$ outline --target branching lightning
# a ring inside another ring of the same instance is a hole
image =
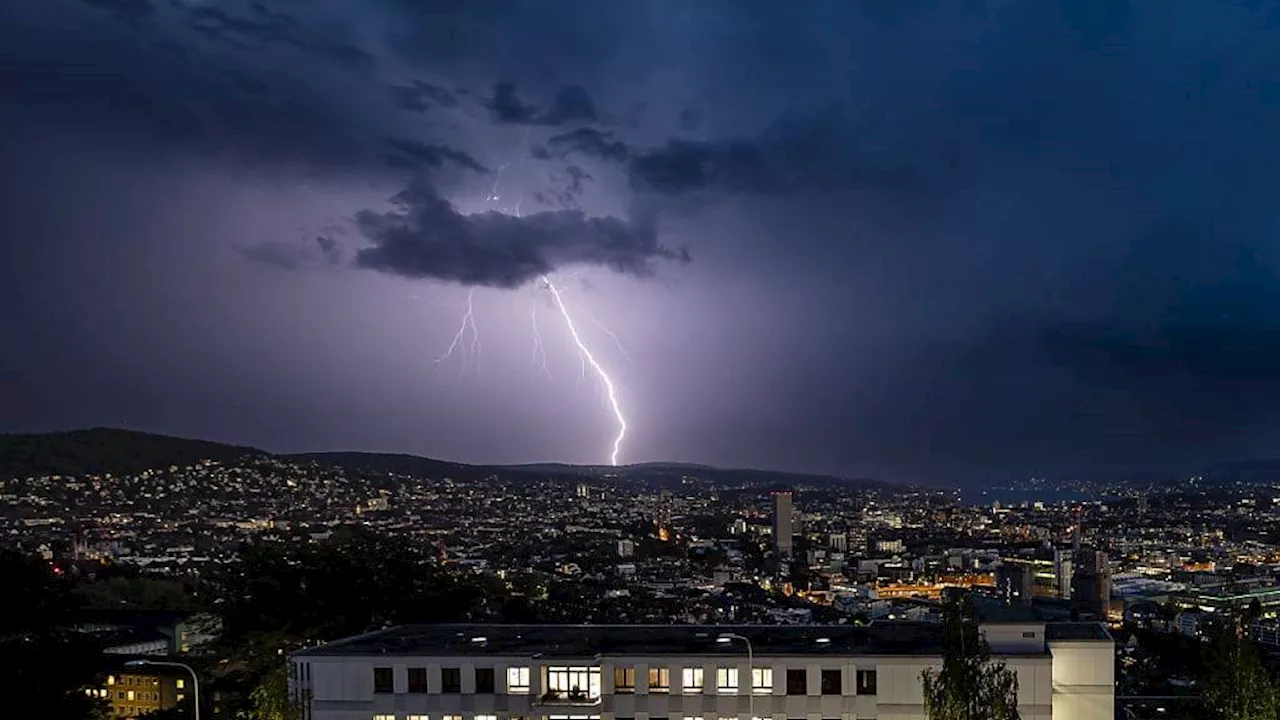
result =
[[[622,444],[627,432],[628,425],[619,402],[615,383],[580,335],[560,290],[548,275],[542,275],[541,288],[549,291],[577,349],[581,364],[579,380],[586,377],[588,365],[598,377],[605,391],[608,404],[617,423],[618,431],[613,440],[609,460],[613,466],[617,466]],[[434,362],[438,364],[458,353],[461,357],[464,369],[472,357],[478,369],[481,342],[474,317],[474,287],[468,293],[466,306],[458,330],[447,349]],[[501,185],[505,172],[512,166],[520,162],[520,151],[527,141],[528,127],[524,127],[512,159],[497,165],[493,182],[485,200],[501,209]],[[550,377],[545,348],[539,325],[536,300],[531,312],[533,340],[532,360],[546,377]],[[609,336],[625,359],[632,361],[618,337],[591,314],[579,308],[582,314]],[[515,217],[520,217],[523,196],[517,196],[512,213]]]
[[[532,306],[531,316],[533,337],[534,342],[532,359],[535,364],[539,365],[543,374],[550,378],[550,373],[547,366],[547,357],[543,344],[539,327],[537,311],[537,301]]]
[[[628,353],[617,335],[612,331],[602,322],[580,306],[576,306],[576,310],[594,324],[603,332],[612,339],[619,352],[629,363],[635,362]]]
[[[461,356],[464,369],[472,357],[478,369],[481,344],[479,333],[474,318],[474,297],[475,289],[471,288],[468,293],[466,307],[458,330],[448,348],[434,361],[437,365],[449,358],[457,351]]]
[[[620,449],[627,430],[627,423],[618,401],[615,384],[607,372],[596,359],[594,355],[580,337],[567,307],[557,287],[547,275],[541,278],[551,293],[583,360],[591,366],[600,379],[606,390],[608,401],[618,425],[618,433],[614,439],[610,459],[612,465],[617,466]]]

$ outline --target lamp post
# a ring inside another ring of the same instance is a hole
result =
[[[750,640],[746,637],[742,635],[734,633],[721,633],[717,638],[717,643],[723,644],[727,644],[735,640],[741,640],[745,645],[747,650],[748,662],[748,686],[749,708],[750,720],[756,720],[754,713],[754,696],[755,692],[754,683],[754,670],[753,649]]]
[[[200,716],[199,687],[199,680],[198,676],[193,668],[186,664],[177,662],[161,661],[156,661],[142,659],[125,662],[126,667],[155,666],[174,667],[186,670],[191,676],[193,680],[193,696],[194,720],[199,720]]]

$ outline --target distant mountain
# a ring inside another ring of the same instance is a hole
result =
[[[292,454],[280,456],[293,460],[312,461],[320,464],[341,467],[349,471],[384,474],[388,473],[420,477],[450,477],[462,480],[476,479],[489,476],[507,469],[493,466],[470,465],[405,454],[393,454],[347,451]]]
[[[202,460],[230,461],[249,455],[265,455],[263,451],[253,448],[118,429],[95,428],[83,430],[43,434],[0,434],[0,477],[24,477],[42,475],[64,475],[75,476],[110,473],[125,474],[175,465],[189,465]]]
[[[190,465],[202,460],[229,462],[248,456],[265,456],[271,454],[255,448],[125,430],[101,428],[35,435],[0,434],[0,478],[51,475],[127,474],[176,465]],[[564,478],[614,476],[624,481],[676,483],[689,474],[709,481],[734,482],[748,481],[754,485],[779,487],[839,485],[843,487],[884,488],[893,486],[870,480],[762,470],[724,469],[692,463],[652,462],[621,466],[545,463],[511,466],[462,464],[413,455],[345,451],[275,455],[284,459],[307,461],[344,468],[350,472],[477,480],[494,475],[554,477]]]

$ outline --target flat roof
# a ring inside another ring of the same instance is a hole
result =
[[[1109,641],[1113,640],[1104,624],[1100,622],[1058,622],[1046,624],[1046,636],[1049,641],[1059,640],[1064,641]]]
[[[398,626],[343,639],[294,653],[298,656],[391,655],[456,656],[506,655],[551,658],[588,658],[599,656],[723,655],[736,656],[745,655],[745,645],[739,640],[722,643],[716,640],[723,633],[733,633],[749,639],[756,656],[798,655],[890,655],[935,654],[940,650],[942,627],[936,623],[907,621],[873,622],[869,626],[835,625],[722,625],[547,625],[451,624]],[[1073,639],[1111,640],[1102,629],[1090,636],[1082,630],[1064,630]],[[1091,623],[1066,623],[1087,626]]]

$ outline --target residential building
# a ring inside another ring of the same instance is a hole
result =
[[[813,718],[855,720],[923,718],[922,671],[940,666],[940,625],[920,622],[875,622],[868,626],[792,626],[446,625],[397,627],[341,640],[291,655],[293,688],[304,701],[306,720],[658,720],[713,720]],[[1114,717],[1114,642],[1100,623],[1012,623],[982,625],[994,656],[1017,672],[1019,709],[1024,720],[1096,720]]]

